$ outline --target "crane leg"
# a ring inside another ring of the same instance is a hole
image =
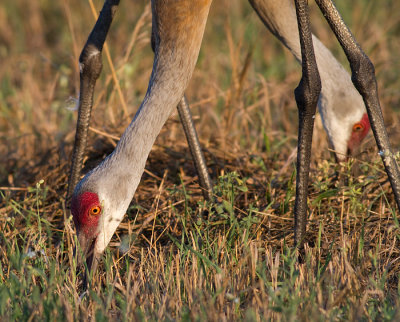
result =
[[[203,195],[206,200],[212,200],[212,185],[205,160],[198,137],[193,121],[188,102],[185,95],[184,95],[177,107],[178,111],[184,130],[189,147],[194,161],[195,166],[198,176]]]
[[[80,178],[84,155],[87,143],[87,137],[93,102],[93,95],[96,82],[101,72],[102,66],[102,50],[110,27],[114,16],[120,1],[118,0],[106,0],[101,11],[97,21],[82,51],[79,59],[80,71],[80,91],[78,115],[77,125],[70,174],[68,183],[67,204]],[[204,197],[211,200],[212,194],[212,184],[207,169],[204,157],[192,119],[188,103],[183,97],[177,108],[182,122],[188,143],[195,165]]]
[[[344,22],[338,11],[331,0],[315,0],[342,47],[350,64],[352,75],[352,80],[356,88],[362,96],[367,109],[368,116],[383,163],[391,184],[397,205],[400,211],[400,175],[399,168],[392,151],[385,126],[378,96],[377,82],[376,81],[374,67],[371,61],[363,51]]]
[[[102,51],[105,40],[113,18],[120,0],[106,0],[101,11],[98,19],[79,57],[80,77],[80,89],[78,113],[78,117],[74,144],[72,158],[72,162],[68,184],[67,205],[76,185],[80,179],[81,170],[83,165],[83,158],[87,143],[87,137],[93,102],[93,95],[96,82],[101,72],[102,66]]]
[[[301,249],[303,243],[306,229],[307,215],[307,207],[308,185],[311,151],[313,129],[316,110],[318,100],[321,90],[321,83],[314,53],[307,0],[295,0],[296,9],[300,40],[302,59],[302,77],[298,86],[295,90],[295,98],[297,103],[299,116],[298,150],[297,161],[296,194],[296,198],[294,210],[295,223],[294,228],[295,244]]]

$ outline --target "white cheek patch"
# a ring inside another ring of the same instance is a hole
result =
[[[351,137],[353,125],[358,122],[360,122],[365,112],[365,108],[363,104],[355,106],[350,104],[346,99],[346,97],[342,98],[338,97],[330,97],[330,100],[322,96],[319,105],[324,127],[332,144],[337,156],[339,160],[346,158],[348,150],[348,144]],[[345,107],[349,107],[337,115],[338,111],[333,108],[337,105],[332,105],[332,101],[335,104],[341,104]]]
[[[100,255],[105,249],[109,243],[113,235],[123,218],[129,205],[129,200],[126,206],[123,202],[116,208],[110,207],[105,200],[102,200],[101,203],[103,211],[101,218],[99,220],[98,231],[98,235],[96,241],[95,248],[95,252]]]
[[[336,119],[331,121],[332,129],[332,133],[336,133],[335,134],[334,138],[330,138],[333,145],[334,149],[337,154],[339,158],[341,157],[345,158],[347,154],[348,144],[351,135],[351,131],[346,123],[343,124],[339,123]]]
[[[95,252],[99,254],[103,253],[103,252],[109,243],[113,235],[120,223],[121,222],[116,220],[112,220],[110,221],[101,219],[99,223],[99,233],[96,240],[95,251]]]

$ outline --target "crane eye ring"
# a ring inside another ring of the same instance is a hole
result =
[[[97,206],[92,206],[89,211],[90,215],[97,216],[101,213],[101,207],[96,205]]]
[[[354,124],[353,128],[353,132],[358,132],[363,130],[364,128],[363,124],[359,123],[355,123],[357,124]]]

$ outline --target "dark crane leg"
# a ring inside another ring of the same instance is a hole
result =
[[[184,95],[177,107],[178,111],[184,130],[189,147],[194,161],[195,166],[199,179],[200,186],[202,190],[203,195],[206,200],[211,200],[213,195],[212,194],[212,183],[208,172],[207,167],[195,127],[193,122],[192,117],[186,96]]]
[[[306,229],[307,213],[307,196],[308,176],[310,160],[313,121],[317,101],[321,86],[314,55],[309,22],[307,0],[295,0],[302,55],[302,79],[295,91],[295,95],[299,111],[299,134],[297,168],[297,175],[296,198],[294,214],[295,218],[295,243],[298,247],[302,246]],[[364,100],[373,132],[387,173],[393,190],[398,207],[400,210],[400,175],[398,166],[391,149],[384,123],[377,92],[377,85],[374,73],[374,66],[362,50],[345,24],[331,0],[316,0],[320,9],[340,43],[349,61],[352,72],[352,81]]]
[[[295,243],[298,247],[302,246],[306,229],[307,215],[307,206],[308,184],[313,129],[316,110],[318,100],[321,89],[321,82],[315,58],[311,33],[307,0],[295,0],[302,56],[302,77],[298,86],[295,90],[295,98],[297,103],[299,116],[298,150],[297,161],[296,194],[296,198],[294,210],[295,223],[294,227]]]
[[[118,0],[106,0],[101,11],[98,19],[83,49],[79,59],[80,69],[80,91],[78,117],[77,126],[73,151],[71,168],[68,185],[67,202],[68,203],[76,185],[79,181],[83,164],[83,158],[87,143],[87,137],[93,101],[93,96],[95,84],[101,72],[102,66],[102,50],[112,21],[120,1]],[[191,115],[187,101],[183,97],[177,108],[184,128],[187,139],[195,164],[203,194],[206,199],[211,199],[212,193],[212,184],[207,169],[205,161]]]
[[[114,16],[120,1],[118,0],[106,0],[101,11],[98,19],[83,49],[79,58],[80,76],[80,90],[77,125],[73,150],[71,168],[69,177],[67,197],[67,204],[68,204],[76,185],[79,181],[83,164],[83,159],[87,143],[87,137],[93,103],[93,95],[96,82],[102,70],[102,51],[104,43]]]
[[[383,163],[391,184],[397,205],[400,211],[400,175],[399,168],[392,151],[385,126],[378,96],[378,91],[374,68],[373,64],[358,44],[337,10],[331,0],[315,0],[342,47],[346,55],[351,67],[353,84],[362,96],[367,109],[368,116]]]

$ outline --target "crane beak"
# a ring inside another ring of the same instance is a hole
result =
[[[78,231],[77,234],[78,243],[74,250],[74,255],[77,261],[77,276],[81,272],[83,268],[84,272],[83,281],[83,286],[85,290],[88,288],[88,283],[91,279],[90,276],[93,276],[96,271],[98,264],[98,256],[95,251],[94,247],[96,242],[96,238],[88,238],[82,231]]]

